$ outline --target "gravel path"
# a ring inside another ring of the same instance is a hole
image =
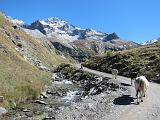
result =
[[[160,94],[160,85],[156,83],[150,82],[150,86],[147,91],[146,96],[143,103],[140,103],[140,105],[136,105],[135,102],[136,102],[135,95],[135,90],[133,86],[130,86],[130,95],[127,93],[122,96],[115,99],[114,99],[111,111],[109,111],[113,114],[110,114],[108,113],[98,120],[112,120],[116,119],[121,120],[160,120],[160,104],[159,100]],[[84,67],[84,70],[90,72],[100,75],[102,75],[105,77],[110,77],[111,79],[112,75],[110,74],[104,73],[89,69]],[[126,85],[130,84],[130,79],[125,77],[119,76],[118,76],[117,80],[121,82],[122,84]],[[78,67],[80,67],[80,65],[75,65]],[[97,120],[95,119],[93,118],[93,120]],[[107,115],[108,114],[110,115]]]

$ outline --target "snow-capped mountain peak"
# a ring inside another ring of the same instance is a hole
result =
[[[160,38],[156,38],[158,39],[153,39],[148,41],[142,44],[145,45],[152,44],[156,42],[160,41]]]
[[[82,29],[71,24],[61,19],[55,17],[51,17],[46,19],[40,20],[38,20],[34,22],[26,28],[31,29],[33,29],[31,30],[37,29],[41,32],[48,37],[53,37],[55,36],[59,38],[67,39],[72,41],[80,39],[83,40],[91,40],[102,41],[106,42],[106,41],[114,39],[118,39],[119,37],[114,33],[109,34],[107,33],[97,31],[93,29]]]
[[[52,27],[61,27],[66,24],[67,24],[67,22],[61,19],[54,17],[50,17],[50,18],[42,20],[40,20],[40,23],[44,25],[48,25]]]

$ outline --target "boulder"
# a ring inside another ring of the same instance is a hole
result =
[[[42,96],[44,97],[42,98],[48,98],[48,95],[47,97],[46,92],[42,92],[41,95]]]
[[[1,107],[0,108],[0,115],[6,114],[7,112],[7,110],[5,108]]]
[[[47,103],[41,100],[36,100],[35,103],[44,104],[42,105],[47,105]]]

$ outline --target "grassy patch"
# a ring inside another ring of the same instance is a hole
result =
[[[62,64],[59,66],[58,67],[56,72],[60,72],[65,75],[65,76],[67,79],[71,79],[76,81],[80,81],[86,79],[87,80],[88,79],[92,79],[94,76],[94,74],[87,72],[81,70],[76,68],[73,66],[69,64]]]
[[[7,51],[7,53],[4,53],[0,51],[0,91],[0,95],[4,96],[5,102],[4,101],[4,106],[10,107],[10,101],[15,102],[16,104],[20,102],[23,102],[28,99],[32,99],[36,98],[42,89],[44,85],[48,83],[50,79],[50,74],[45,72],[41,71],[33,66],[20,59],[15,55]]]

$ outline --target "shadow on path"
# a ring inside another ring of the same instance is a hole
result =
[[[121,84],[121,85],[126,86],[132,86],[130,84],[122,83]]]
[[[120,97],[114,99],[113,103],[116,105],[126,105],[135,104],[133,103],[135,98],[134,98],[129,95],[124,95]]]

